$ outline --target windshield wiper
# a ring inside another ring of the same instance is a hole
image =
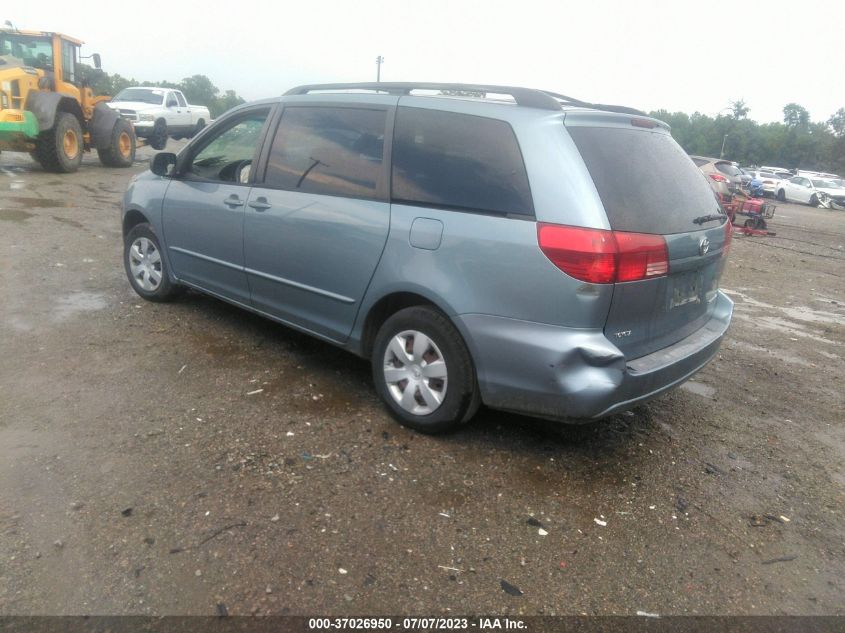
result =
[[[705,223],[717,220],[720,220],[726,217],[724,214],[708,214],[710,215],[699,216],[692,221],[696,224],[701,225]]]

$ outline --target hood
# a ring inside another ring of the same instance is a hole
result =
[[[114,109],[124,109],[138,111],[138,112],[146,110],[160,109],[162,105],[156,105],[143,102],[131,101],[110,101],[105,103]]]
[[[827,194],[827,195],[839,197],[840,196],[845,196],[845,188],[829,187],[825,187],[821,188],[817,187],[816,186],[815,191]]]

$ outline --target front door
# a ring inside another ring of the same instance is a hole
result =
[[[373,99],[373,104],[356,108],[306,105],[286,106],[271,147],[263,182],[253,185],[245,217],[245,262],[254,306],[280,319],[336,341],[344,340],[349,334],[362,299],[381,256],[388,233],[390,211],[387,199],[387,162],[385,143],[388,114],[397,97],[380,96]]]
[[[180,279],[210,292],[249,305],[249,291],[244,268],[243,231],[245,206],[249,196],[249,186],[246,182],[250,166],[256,155],[270,108],[265,106],[248,110],[229,117],[203,138],[201,144],[195,148],[189,147],[190,154],[169,186],[163,204],[163,226],[169,259],[175,275]]]

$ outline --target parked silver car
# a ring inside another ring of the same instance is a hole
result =
[[[627,107],[593,105],[538,90],[490,86],[380,83],[299,87],[278,98],[237,107],[200,133],[177,155],[160,152],[130,186],[123,202],[124,262],[130,284],[140,296],[153,301],[171,300],[181,287],[195,288],[371,359],[375,386],[391,413],[402,423],[424,432],[446,431],[471,418],[480,404],[562,420],[594,419],[627,409],[682,383],[712,359],[729,324],[733,303],[717,288],[727,255],[731,227],[704,179],[662,123]],[[416,90],[509,96],[509,101],[475,97],[417,96]]]
[[[739,168],[734,165],[731,161],[699,156],[690,156],[694,163],[709,177],[714,181],[726,183],[729,190],[736,193],[742,189],[742,174]]]

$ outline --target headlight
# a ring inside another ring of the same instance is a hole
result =
[[[155,120],[155,116],[151,114],[140,114],[139,117],[139,121],[153,121]]]

